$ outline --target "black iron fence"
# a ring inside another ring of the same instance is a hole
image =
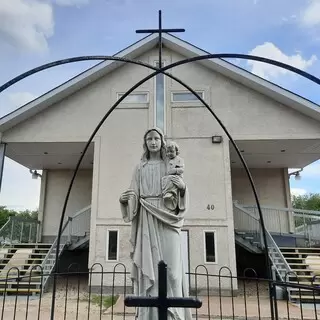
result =
[[[0,314],[1,320],[40,319],[50,319],[51,309],[52,285],[49,280],[47,288],[43,288],[44,278],[48,276],[52,282],[55,276],[57,287],[55,305],[54,319],[135,319],[135,308],[126,306],[124,302],[126,297],[133,295],[130,274],[123,264],[118,264],[110,271],[105,271],[101,264],[96,264],[87,272],[79,272],[80,268],[77,264],[71,264],[66,272],[48,275],[43,273],[40,266],[29,271],[19,269],[15,267],[0,275]],[[187,275],[189,284],[189,296],[203,302],[200,309],[192,309],[193,319],[317,319],[320,314],[320,284],[315,277],[311,284],[306,284],[306,279],[297,278],[295,274],[288,274],[286,282],[274,281],[258,278],[253,269],[246,269],[243,276],[234,276],[228,267],[221,268],[217,274],[210,274],[205,266],[201,265]]]

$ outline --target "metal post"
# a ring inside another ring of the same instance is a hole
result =
[[[167,320],[167,269],[167,265],[163,262],[165,261],[161,261],[159,262],[158,273],[158,279],[159,283],[158,292],[159,301],[158,314],[159,320]]]
[[[24,223],[23,220],[21,224],[20,239],[19,240],[21,244],[23,236]]]
[[[10,217],[10,218],[12,221],[11,231],[10,240],[12,243],[14,228],[14,218]]]
[[[29,230],[28,243],[30,243],[32,231],[32,225],[34,224],[30,223],[29,226]]]
[[[72,226],[73,220],[70,216],[68,219],[69,219],[69,229],[68,227],[69,231],[68,238],[68,242],[71,243],[72,237],[71,239],[72,235]]]

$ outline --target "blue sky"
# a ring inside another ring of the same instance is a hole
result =
[[[153,28],[157,26],[157,13],[160,8],[163,12],[163,23],[165,27],[181,27],[187,29],[180,37],[212,53],[223,52],[251,53],[268,57],[288,63],[320,77],[320,0],[199,0],[195,1],[185,0],[156,1],[150,0],[0,0],[0,84],[4,83],[20,73],[47,62],[72,56],[113,54],[141,38],[134,30],[142,28]],[[0,95],[0,117],[47,91],[87,68],[93,64],[84,62],[45,71],[21,82]],[[37,208],[40,180],[31,180],[28,170],[7,159],[5,165],[2,189],[0,195],[0,204],[15,208]],[[234,61],[249,70],[320,104],[319,87],[309,81],[276,68],[260,64]],[[319,192],[320,163],[318,162],[304,169],[301,181],[290,181],[294,193]]]

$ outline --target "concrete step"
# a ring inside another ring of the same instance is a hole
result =
[[[54,256],[57,250],[55,249],[50,252],[52,244],[48,243],[21,243],[17,244],[13,244],[3,247],[0,253],[0,293],[6,292],[8,294],[18,295],[31,294],[37,294],[41,292],[41,281],[47,278],[41,276],[41,272],[47,273],[51,270],[55,260]],[[47,256],[48,257],[46,266],[43,271],[42,271],[41,266]],[[65,245],[63,243],[60,247],[60,251],[61,253]]]

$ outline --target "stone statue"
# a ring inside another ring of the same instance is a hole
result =
[[[187,295],[186,276],[183,268],[180,233],[187,207],[188,193],[187,187],[180,174],[170,174],[170,180],[176,189],[172,196],[168,197],[165,206],[163,196],[162,180],[169,172],[166,151],[166,146],[163,133],[157,127],[147,130],[144,136],[144,151],[141,161],[135,169],[130,187],[127,191],[123,192],[120,197],[120,205],[124,221],[132,224],[131,236],[132,252],[131,250],[132,266],[131,275],[134,287],[134,294],[138,296],[158,296],[158,264],[162,259],[167,265],[167,281],[168,297],[182,297]],[[191,309],[175,308],[170,308],[168,312],[168,319],[175,320],[191,320]],[[136,318],[140,320],[158,320],[158,308],[145,308],[137,308]]]
[[[166,150],[167,160],[166,159],[167,175],[162,178],[162,192],[163,196],[164,204],[168,209],[173,210],[178,209],[177,213],[179,212],[178,203],[178,190],[177,186],[173,183],[172,179],[178,174],[182,179],[184,170],[184,160],[179,156],[179,149],[178,145],[174,141],[170,141],[166,146]]]

